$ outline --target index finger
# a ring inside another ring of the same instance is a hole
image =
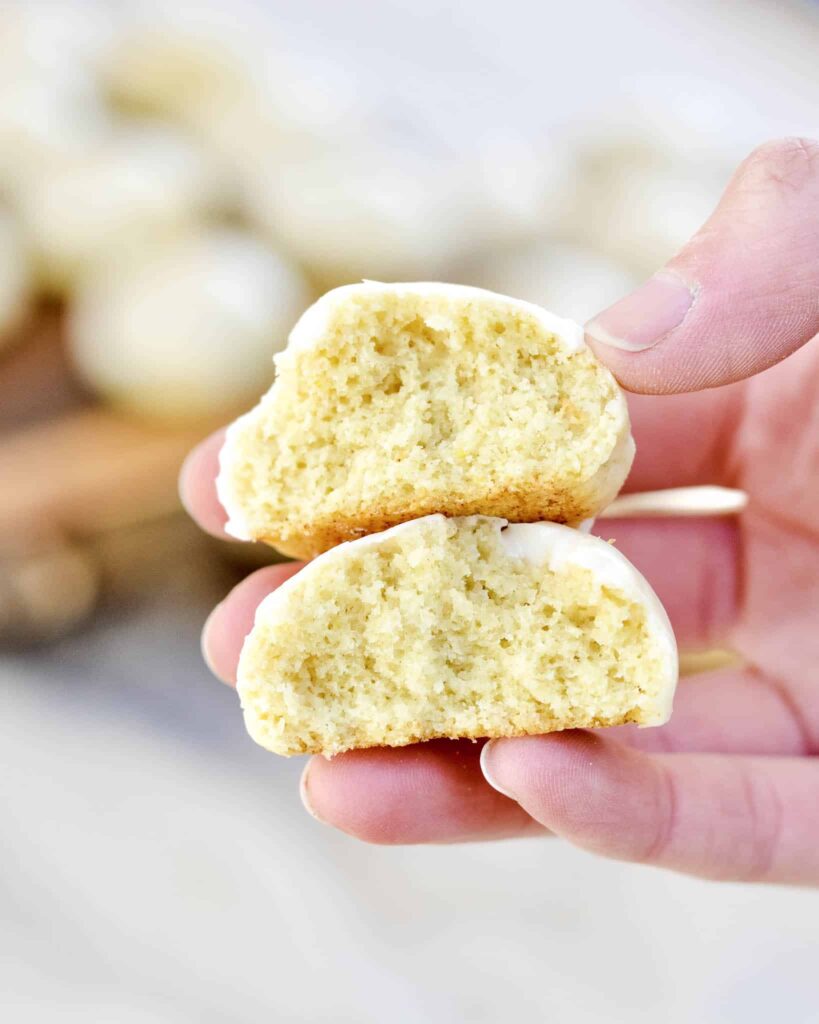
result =
[[[180,499],[185,509],[198,525],[208,533],[223,540],[235,540],[224,530],[228,517],[217,496],[216,489],[216,480],[219,470],[219,453],[224,442],[226,428],[222,428],[211,435],[199,444],[189,453],[180,471],[179,484]]]
[[[628,390],[649,394],[668,394],[713,388],[748,378],[786,358],[817,335],[819,321],[819,142],[799,138],[778,140],[760,147],[739,167],[713,215],[688,244],[669,263],[635,291],[600,314],[585,327],[590,345]]]

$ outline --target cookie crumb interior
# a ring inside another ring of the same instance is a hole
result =
[[[397,746],[438,737],[504,736],[627,723],[658,724],[667,717],[669,676],[668,643],[639,596],[605,584],[591,569],[562,563],[558,571],[506,553],[496,521],[475,517],[463,520],[432,516],[386,535],[340,549],[288,583],[286,591],[263,605],[240,658],[239,689],[249,732],[261,745],[280,754],[335,753],[354,747]]]
[[[279,357],[279,378],[271,393],[242,422],[234,440],[227,484],[253,538],[265,540],[294,556],[309,557],[346,540],[435,512],[456,516],[493,514],[518,522],[542,520],[573,522],[593,515],[614,497],[628,471],[632,453],[625,403],[612,376],[585,347],[572,350],[521,304],[487,293],[468,299],[441,286],[441,292],[352,289],[344,301],[335,305],[317,341]]]

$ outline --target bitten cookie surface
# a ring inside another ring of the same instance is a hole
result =
[[[570,523],[594,516],[616,496],[628,473],[634,453],[625,399],[614,379],[585,346],[581,327],[527,303],[473,288],[431,283],[388,285],[366,282],[330,291],[303,315],[291,334],[288,347],[276,357],[277,381],[257,406],[228,429],[217,487],[229,516],[228,531],[240,538],[266,541],[293,557],[311,557],[344,541],[433,513],[457,516],[488,513],[517,523],[543,520]]]
[[[668,719],[677,678],[677,649],[667,616],[648,584],[623,556],[606,542],[554,523],[506,525],[503,519],[485,517],[451,518],[435,514],[338,547],[322,555],[262,602],[240,658],[238,685],[248,731],[259,744],[279,754],[321,753],[329,755],[353,748],[402,745],[439,737],[498,737],[619,724],[660,725]]]

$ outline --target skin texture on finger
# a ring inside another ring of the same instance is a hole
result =
[[[675,695],[673,716],[667,724],[658,728],[640,729],[634,726],[602,730],[602,734],[639,750],[658,753],[711,753],[768,756],[807,756],[817,753],[817,748],[806,735],[802,716],[787,690],[779,683],[752,667],[720,669],[681,679]]]
[[[737,521],[734,517],[692,519],[598,520],[592,532],[606,540],[614,540],[616,546],[648,580],[666,610],[680,644],[690,648],[705,648],[726,642],[737,621],[739,613],[740,557],[740,535]]]
[[[811,759],[735,757],[703,754],[651,755],[626,747],[598,734],[570,732],[548,736],[494,741],[485,751],[483,765],[487,778],[515,797],[532,816],[558,835],[583,848],[608,857],[664,867],[711,879],[819,884],[819,800],[819,762]]]
[[[235,685],[237,668],[244,639],[252,628],[257,607],[266,596],[299,571],[302,563],[290,563],[262,568],[238,584],[222,602],[214,608],[203,628],[201,640],[202,654],[210,670],[221,680],[229,685]]]
[[[216,492],[216,480],[219,470],[219,453],[224,442],[225,430],[221,429],[208,437],[193,449],[187,457],[180,472],[179,483],[179,495],[185,510],[204,531],[223,540],[236,540],[227,534],[224,528],[228,517],[218,499]]]
[[[688,394],[661,396],[628,394],[628,402],[633,434],[636,444],[636,456],[624,488],[625,492],[649,491],[673,487],[708,485],[737,486],[737,462],[734,438],[745,407],[744,397],[746,385],[741,383],[717,389]]]
[[[479,765],[481,743],[442,740],[400,748],[352,751],[329,759],[314,756],[307,765],[302,783],[302,796],[309,811],[319,820],[365,841],[378,844],[449,843],[499,839],[529,835],[542,835],[546,831],[517,804],[487,785]]]
[[[753,497],[753,510],[778,523],[784,531],[812,536],[819,546],[819,407],[817,392],[819,384],[819,337],[784,362],[746,383],[747,394],[737,439],[744,457],[741,483]]]
[[[743,616],[735,635],[738,649],[770,679],[775,680],[790,704],[803,732],[806,748],[819,752],[819,701],[817,697],[817,666],[819,662],[819,630],[816,625],[819,606],[819,536],[805,531],[785,531],[780,523],[759,512],[752,505],[743,519],[745,535],[743,542],[749,556],[744,576]]]
[[[643,286],[593,319],[586,327],[589,344],[629,391],[666,394],[711,388],[750,377],[787,357],[819,333],[819,143],[806,139],[785,139],[765,144],[754,151],[735,173],[713,215],[680,253]]]

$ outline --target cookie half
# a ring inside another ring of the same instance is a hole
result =
[[[380,284],[367,282],[331,291],[305,313],[292,332],[287,349],[276,357],[277,381],[256,408],[230,426],[221,457],[218,493],[229,516],[228,531],[238,538],[264,541],[295,557],[309,558],[339,543],[435,512],[455,516],[487,513],[515,522],[546,520],[570,524],[594,516],[614,498],[627,476],[634,453],[625,399],[613,377],[584,344],[582,329],[533,305],[477,289],[443,284]]]
[[[660,725],[668,719],[677,678],[677,650],[668,617],[650,587],[633,566],[607,542],[564,526],[548,523],[507,525],[503,519],[485,517],[451,518],[435,514],[338,547],[316,559],[262,602],[241,655],[237,682],[247,728],[257,743],[278,754],[320,753],[330,755],[352,748],[399,746],[439,737],[498,737],[623,724]]]

